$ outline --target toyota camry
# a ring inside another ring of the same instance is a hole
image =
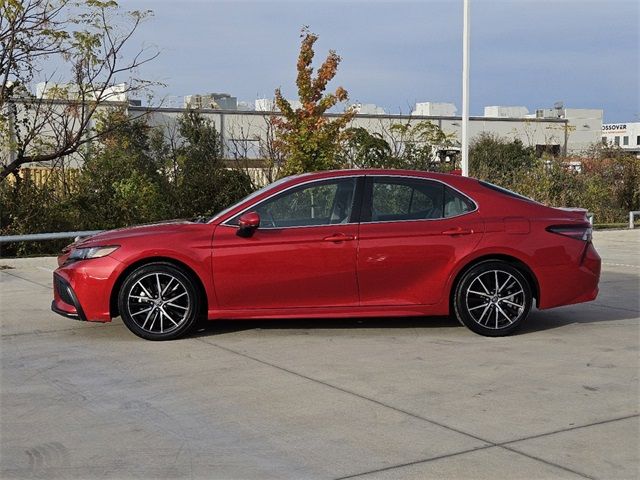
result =
[[[54,289],[53,312],[82,321],[107,322],[118,315],[133,333],[148,340],[171,340],[186,334],[201,319],[248,319],[432,316],[452,315],[474,332],[491,337],[510,334],[524,322],[534,304],[543,309],[593,300],[597,296],[601,261],[591,241],[591,228],[584,209],[552,208],[486,182],[461,176],[402,170],[344,170],[291,176],[269,185],[210,218],[191,221],[172,221],[103,232],[74,242],[62,251],[53,278]]]

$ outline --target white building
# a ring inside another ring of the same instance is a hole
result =
[[[48,82],[41,82],[36,85],[36,98],[40,99],[57,100],[80,100],[81,92],[77,84],[64,84]],[[126,83],[121,83],[106,87],[102,92],[95,89],[92,91],[84,91],[85,100],[92,100],[99,96],[101,101],[122,102],[128,102],[128,92]]]
[[[383,108],[371,103],[365,104],[359,103],[353,104],[353,108],[360,114],[377,115],[385,115],[386,112]]]
[[[640,155],[640,122],[629,122],[625,123],[602,124],[602,142],[608,145],[620,147],[623,150]]]
[[[529,111],[526,107],[522,106],[484,106],[484,117],[501,118],[525,118],[529,115]]]
[[[271,98],[261,98],[255,100],[255,111],[264,112],[277,112],[278,110],[277,105],[276,107],[275,99]],[[298,109],[302,107],[302,103],[300,101],[291,99],[287,99],[291,106],[293,110]]]
[[[427,116],[450,117],[456,116],[457,108],[453,103],[422,102],[420,103],[416,103],[411,115],[414,116]]]
[[[603,109],[583,109],[565,108],[562,102],[558,102],[551,108],[537,109],[535,118],[547,118],[566,119],[567,121],[565,134],[568,147],[568,153],[580,154],[596,143],[601,141],[601,135],[603,120]]]
[[[228,110],[236,110],[238,106],[237,98],[225,93],[211,93],[207,94],[198,94],[185,96],[184,101],[184,108],[201,109]]]

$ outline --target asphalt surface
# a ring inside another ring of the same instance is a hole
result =
[[[0,260],[0,265],[14,267],[0,271],[1,358],[0,451],[0,478],[173,478],[258,479],[591,478],[614,479],[639,478],[639,341],[640,231],[596,232],[595,244],[604,260],[600,296],[595,302],[532,313],[523,329],[513,337],[493,339],[477,336],[451,319],[319,320],[214,323],[187,339],[161,343],[144,341],[131,334],[118,319],[110,324],[89,324],[60,317],[50,312],[52,258]]]

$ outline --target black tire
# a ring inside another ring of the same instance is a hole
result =
[[[459,321],[471,330],[481,335],[495,337],[508,335],[514,332],[527,317],[532,305],[532,289],[526,277],[515,267],[508,263],[496,260],[479,263],[468,270],[459,281],[454,294],[453,302],[455,314]]]
[[[154,262],[142,266],[129,273],[125,279],[118,294],[118,305],[120,314],[124,323],[131,332],[144,339],[158,341],[175,339],[184,335],[194,326],[200,315],[200,298],[199,291],[190,275],[178,267],[170,263],[162,262]]]

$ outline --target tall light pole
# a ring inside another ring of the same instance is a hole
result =
[[[470,23],[469,18],[469,0],[463,0],[463,48],[462,89],[462,136],[461,140],[462,154],[462,163],[461,167],[463,176],[469,176],[469,141],[468,137],[469,115],[469,47],[470,43],[469,36]]]

